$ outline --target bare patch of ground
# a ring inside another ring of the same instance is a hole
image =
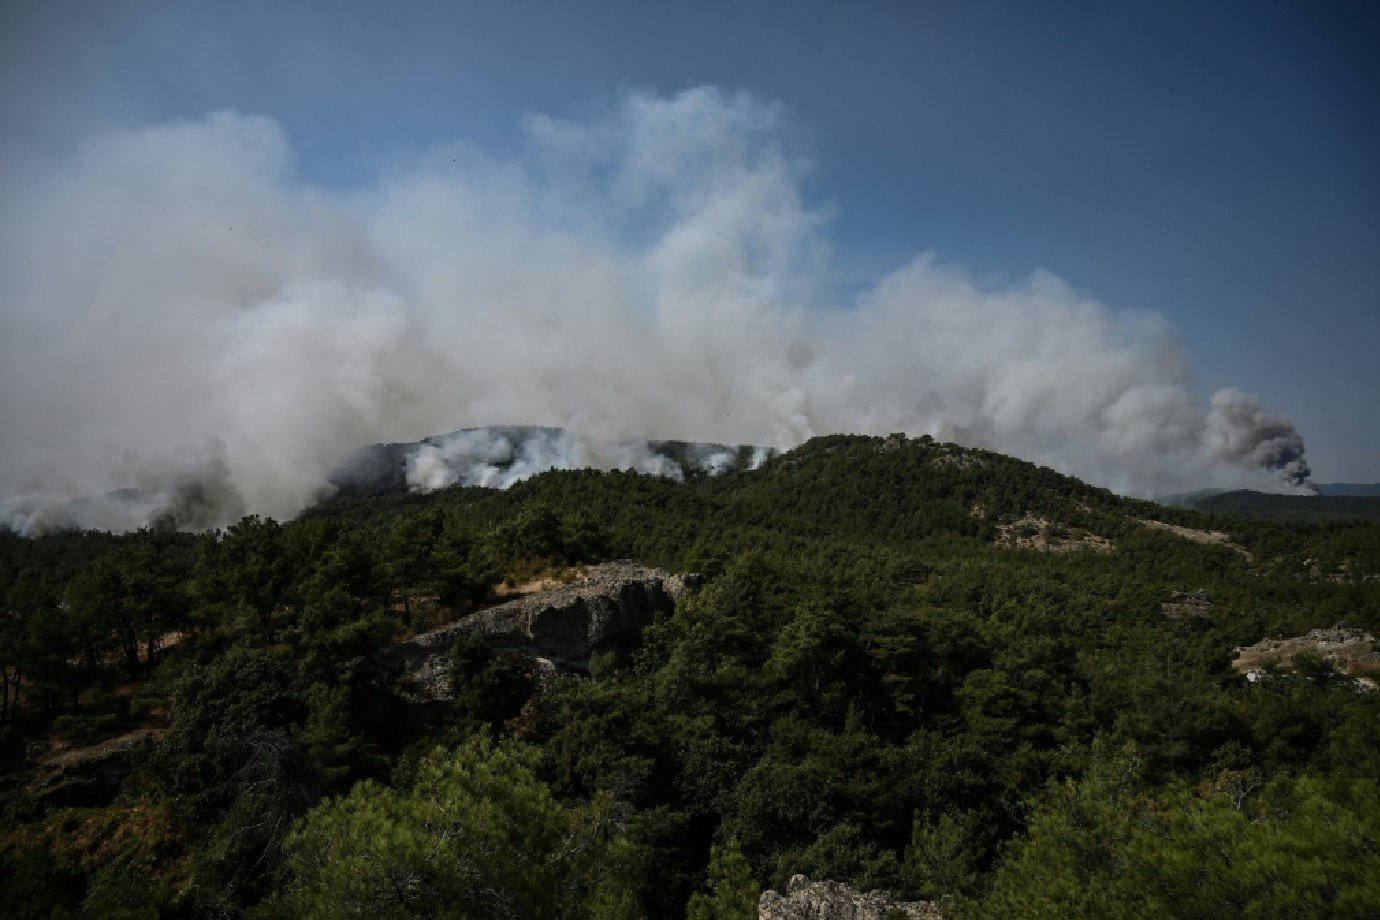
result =
[[[1007,524],[999,525],[995,544],[1004,548],[1025,548],[1048,552],[1070,552],[1084,550],[1108,552],[1114,548],[1110,540],[1082,529],[1054,524],[1042,518],[1028,516]]]
[[[1231,542],[1228,534],[1218,531],[1208,531],[1186,527],[1148,519],[1140,519],[1140,523],[1149,528],[1167,531],[1187,540],[1206,545],[1220,545],[1231,549],[1249,560],[1253,558],[1251,553],[1243,547]]]
[[[526,579],[500,582],[493,590],[494,595],[506,598],[523,597],[560,588],[577,580],[585,574],[584,567],[571,567],[571,568],[549,571]]]
[[[1313,655],[1331,662],[1339,671],[1357,679],[1359,683],[1372,689],[1376,687],[1376,678],[1380,676],[1380,653],[1376,650],[1374,637],[1369,633],[1359,630],[1336,627],[1329,629],[1314,629],[1299,637],[1265,639],[1251,646],[1236,649],[1237,655],[1232,664],[1235,669],[1247,675],[1249,679],[1258,679],[1270,668],[1286,670],[1291,667],[1295,656],[1302,654]]]

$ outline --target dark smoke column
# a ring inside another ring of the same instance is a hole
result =
[[[1265,409],[1256,397],[1235,388],[1225,388],[1213,394],[1204,434],[1204,447],[1209,456],[1251,468],[1279,471],[1286,482],[1298,487],[1312,489],[1309,479],[1311,472],[1306,460],[1304,440],[1291,421]]]

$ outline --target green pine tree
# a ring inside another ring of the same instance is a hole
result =
[[[757,915],[761,887],[752,876],[751,869],[735,840],[726,844],[712,847],[706,890],[693,895],[687,907],[687,920],[754,920]]]

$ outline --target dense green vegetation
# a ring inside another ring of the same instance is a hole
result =
[[[1311,521],[1380,520],[1380,496],[1372,494],[1342,495],[1293,495],[1271,494],[1248,490],[1238,490],[1211,494],[1185,500],[1187,505],[1202,511],[1245,518],[1286,522]]]
[[[1234,647],[1326,625],[1380,631],[1379,525],[1360,523],[1272,525],[1134,502],[1008,457],[912,439],[818,438],[758,469],[680,483],[627,473],[549,472],[502,492],[470,489],[328,501],[290,524],[249,518],[218,534],[63,534],[33,540],[0,533],[0,660],[5,684],[0,900],[11,917],[754,917],[757,893],[797,872],[944,902],[945,917],[1375,917],[1380,910],[1380,699],[1321,661],[1251,685],[1229,666]],[[528,665],[470,640],[455,647],[451,709],[439,722],[414,719],[380,653],[393,642],[487,604],[498,582],[616,557],[708,575],[707,583],[649,629],[638,654],[539,683]],[[1051,535],[1106,537],[1112,549],[1055,553],[1004,546],[1004,525],[1038,518]],[[1213,599],[1209,615],[1172,619],[1160,611],[1173,592],[1201,589]],[[1230,534],[1235,546],[1202,544],[1140,523],[1145,518]]]

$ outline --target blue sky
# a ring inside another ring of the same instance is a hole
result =
[[[1380,167],[1380,7],[1372,3],[479,3],[280,3],[6,3],[0,15],[0,153],[5,169],[18,176],[29,162],[67,155],[82,139],[105,129],[195,118],[220,108],[272,116],[291,140],[303,181],[341,190],[365,184],[400,155],[459,137],[500,158],[521,148],[523,116],[537,112],[575,120],[633,89],[668,94],[705,83],[780,103],[813,165],[804,189],[810,204],[829,207],[834,279],[841,297],[929,249],[980,278],[1012,281],[1043,267],[1114,309],[1156,310],[1174,322],[1185,340],[1202,393],[1239,385],[1300,426],[1318,481],[1380,479]]]

